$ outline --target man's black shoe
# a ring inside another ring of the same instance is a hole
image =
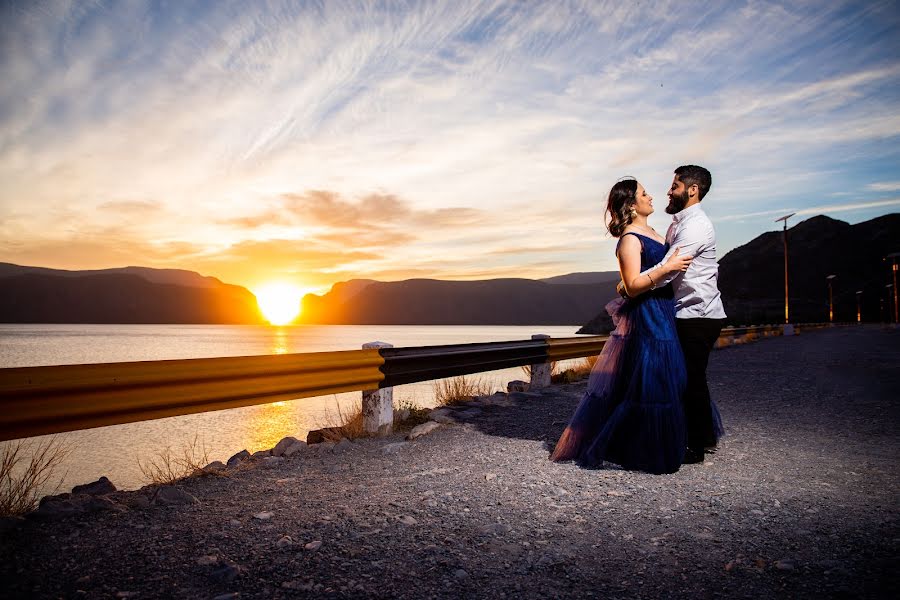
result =
[[[704,453],[702,450],[698,452],[698,451],[691,449],[687,449],[683,460],[681,464],[695,464],[704,462]]]

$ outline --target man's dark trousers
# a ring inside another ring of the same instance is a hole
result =
[[[709,355],[725,323],[725,319],[693,318],[676,318],[677,333],[685,358],[687,373],[687,385],[683,399],[687,428],[688,448],[702,456],[705,447],[715,445],[716,440],[706,373]]]

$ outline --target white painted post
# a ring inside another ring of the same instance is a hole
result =
[[[549,363],[543,363],[541,364],[535,364],[531,365],[531,379],[529,387],[530,390],[537,390],[551,385],[551,375],[552,365]],[[544,339],[549,339],[550,336],[543,334],[535,334],[531,336],[533,340]]]
[[[392,434],[393,420],[393,387],[374,390],[367,390],[362,392],[362,414],[364,431],[370,435],[383,436]],[[377,341],[363,344],[362,349],[372,349],[393,348],[391,344]]]

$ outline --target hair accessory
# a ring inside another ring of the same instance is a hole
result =
[[[636,178],[632,176],[628,175],[626,175],[617,180],[616,183],[618,183],[624,181],[636,180]]]

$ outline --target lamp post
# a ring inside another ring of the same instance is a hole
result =
[[[827,275],[826,279],[828,283],[829,301],[829,323],[832,324],[833,322],[833,299],[832,282],[836,275]]]
[[[891,321],[891,297],[892,299],[891,293],[892,287],[895,293],[897,288],[892,284],[887,284],[885,287],[887,291],[888,308],[887,315],[887,321],[890,325]],[[894,295],[894,313],[896,313],[896,293]]]
[[[857,324],[861,323],[861,297],[862,291],[860,290],[856,292],[857,314]]]
[[[898,257],[900,257],[900,252],[890,253],[886,258],[892,259],[893,290],[894,308],[894,324],[900,324],[900,319],[898,319],[898,288],[897,284],[898,266]]]
[[[780,221],[784,223],[783,234],[784,260],[785,303],[785,323],[783,335],[793,335],[793,328],[790,324],[789,315],[788,266],[788,250],[787,227],[787,220],[797,213],[791,213],[775,220],[776,223]]]

